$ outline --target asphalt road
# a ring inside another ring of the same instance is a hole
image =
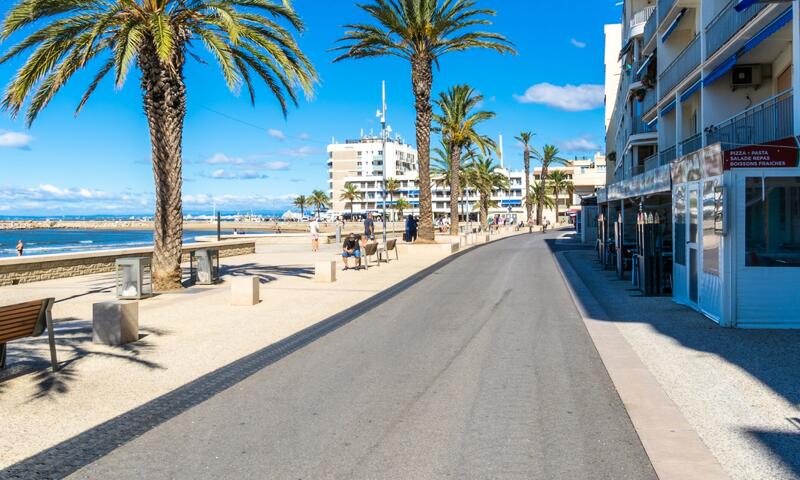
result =
[[[541,233],[500,241],[469,252],[353,321],[162,424],[75,473],[72,478],[159,479],[165,478],[308,479],[656,479],[653,469],[570,298]]]

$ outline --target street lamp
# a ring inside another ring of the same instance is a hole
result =
[[[377,111],[376,116],[381,119],[382,160],[382,206],[383,242],[385,246],[387,243],[387,223],[386,200],[386,183],[387,179],[386,175],[387,163],[387,153],[386,148],[388,131],[386,124],[386,112],[387,108],[386,103],[386,92],[385,81],[382,81],[382,110]]]

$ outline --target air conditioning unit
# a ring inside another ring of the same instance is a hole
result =
[[[758,88],[762,83],[762,65],[737,65],[732,68],[731,84],[734,89],[753,87]]]

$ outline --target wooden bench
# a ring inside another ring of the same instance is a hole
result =
[[[380,263],[384,253],[386,256],[386,261],[388,264],[390,253],[388,252],[394,251],[396,256],[396,260],[399,260],[399,256],[398,251],[396,247],[397,246],[397,242],[396,238],[391,240],[387,240],[385,247],[381,247],[378,252],[378,262]]]
[[[5,368],[6,352],[6,343],[14,340],[31,337],[38,337],[47,329],[53,371],[58,371],[58,364],[55,347],[51,310],[55,300],[54,298],[48,298],[18,304],[0,307],[0,369]]]
[[[370,257],[375,256],[377,259],[377,265],[380,266],[380,258],[377,253],[378,251],[378,244],[374,242],[372,243],[367,243],[362,249],[362,257],[364,262],[365,268],[369,269]]]

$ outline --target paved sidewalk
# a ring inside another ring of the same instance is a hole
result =
[[[731,477],[737,480],[776,480],[800,478],[800,366],[800,331],[764,331],[724,329],[692,310],[676,304],[666,297],[644,297],[626,281],[617,280],[614,273],[600,269],[593,251],[566,251],[564,255],[610,318]]]
[[[91,321],[92,303],[113,299],[113,276],[105,274],[57,280],[0,288],[0,297],[4,304],[55,295],[56,339],[62,370],[55,374],[48,370],[47,337],[11,342],[8,351],[9,369],[0,374],[0,431],[15,435],[0,435],[0,469],[10,465],[144,404],[153,399],[300,331],[379,293],[446,257],[440,254],[413,254],[368,270],[343,272],[340,258],[336,284],[322,284],[313,282],[313,265],[316,260],[338,259],[338,246],[325,245],[318,254],[311,254],[309,245],[269,246],[267,253],[221,259],[226,279],[238,275],[255,275],[261,279],[261,304],[251,307],[233,307],[229,305],[229,284],[193,287],[177,293],[160,295],[140,302],[140,341],[116,348],[92,344]]]

